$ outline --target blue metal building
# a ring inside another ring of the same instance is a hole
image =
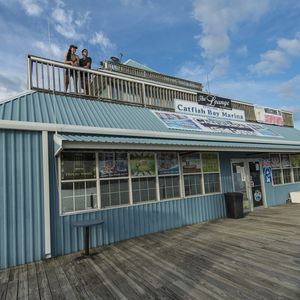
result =
[[[91,245],[95,247],[151,233],[220,218],[226,217],[224,193],[234,191],[244,192],[244,208],[250,210],[261,207],[285,204],[291,191],[300,191],[300,132],[292,127],[264,125],[264,130],[271,132],[273,136],[237,134],[186,130],[180,126],[176,129],[165,125],[152,110],[146,107],[91,99],[41,91],[32,91],[0,103],[0,269],[78,251],[83,247],[82,231],[72,225],[77,220],[104,219],[104,226],[91,229]],[[172,116],[171,112],[164,111],[168,117]]]

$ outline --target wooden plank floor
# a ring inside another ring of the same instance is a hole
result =
[[[160,233],[153,234],[93,250],[94,255],[89,258],[79,259],[80,253],[73,254],[15,268],[0,270],[0,299],[148,299],[300,299],[300,204],[288,204],[290,205],[264,209],[259,209],[242,219],[225,219],[195,225]]]

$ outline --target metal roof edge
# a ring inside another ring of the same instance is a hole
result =
[[[30,90],[25,90],[25,91],[18,93],[17,94],[1,101],[0,100],[0,105],[4,104],[8,102],[13,101],[21,97],[31,94],[36,93],[36,91]]]
[[[300,145],[300,141],[282,140],[278,143],[274,142],[274,139],[267,140],[267,139],[245,138],[229,136],[221,136],[193,134],[188,134],[172,132],[166,132],[166,133],[154,131],[146,130],[127,129],[117,128],[109,128],[85,126],[71,125],[48,123],[26,122],[22,121],[18,121],[0,120],[0,129],[9,129],[33,131],[46,131],[59,132],[89,134],[121,136],[156,138],[158,137],[166,139],[174,138],[172,139],[195,140],[222,141],[227,142],[241,142],[250,143],[252,142],[260,144],[271,144],[294,145]]]

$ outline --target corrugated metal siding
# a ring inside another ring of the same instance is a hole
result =
[[[215,136],[217,140],[225,136],[230,136],[248,138],[244,135],[202,132],[170,129],[163,125],[149,109],[145,108],[100,101],[69,97],[38,92],[28,94],[7,102],[0,104],[0,120],[9,120],[48,123],[110,128],[119,128],[143,130],[147,130],[159,132],[176,132],[186,134],[198,134],[211,136]],[[285,139],[299,141],[300,131],[293,128],[286,128],[277,126],[263,125],[277,133],[282,135]],[[280,144],[280,139],[275,139],[272,137],[264,137],[256,136],[255,138],[259,140],[269,140],[276,141],[276,144]]]
[[[291,192],[300,191],[300,183],[290,184],[279,186],[272,186],[272,183],[265,183],[266,195],[267,200],[267,204],[269,207],[279,205],[286,204],[286,203],[289,198],[289,193]]]
[[[24,132],[0,130],[0,160],[1,164],[0,173],[0,268],[4,268],[34,261],[42,259],[43,254],[44,237],[43,224],[43,193],[42,154],[41,133],[31,132]]]
[[[213,196],[201,197],[140,205],[125,207],[69,216],[60,217],[56,210],[55,224],[53,224],[53,229],[56,233],[54,245],[54,255],[60,255],[81,250],[83,245],[83,238],[82,229],[73,228],[72,224],[74,221],[96,219],[104,219],[104,227],[98,226],[91,229],[91,246],[94,247],[100,245],[110,244],[118,241],[143,235],[150,233],[171,229],[214,219],[220,218],[225,216],[224,204],[222,195],[215,195]]]
[[[102,219],[106,222],[102,225],[91,229],[91,243],[92,247],[113,243],[118,241],[151,233],[184,226],[192,224],[224,217],[225,213],[224,199],[222,194],[209,196],[196,197],[171,201],[162,201],[158,203],[145,204],[119,208],[110,209],[89,213],[80,214],[68,216],[59,216],[59,204],[57,188],[57,175],[56,164],[53,152],[54,150],[53,136],[49,135],[50,159],[51,219],[52,245],[52,255],[61,255],[81,250],[83,245],[83,238],[82,229],[74,228],[72,225],[74,221],[93,219]]]

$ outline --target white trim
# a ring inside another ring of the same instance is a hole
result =
[[[279,150],[281,154],[282,153],[290,153],[294,151],[298,153],[300,150],[293,150],[289,149],[285,150],[281,150],[269,148],[256,148],[244,147],[234,148],[230,147],[204,146],[200,145],[196,146],[186,145],[175,145],[147,144],[120,143],[111,143],[89,142],[71,142],[65,141],[63,144],[63,149],[77,149],[88,150],[86,149],[95,150],[128,150],[128,151],[132,150],[137,151],[135,150],[164,151],[198,151],[202,151],[211,152],[209,151],[218,152],[222,151],[225,152],[242,152],[247,151],[264,153],[267,152],[273,152],[278,153]]]
[[[13,129],[20,130],[43,131],[49,131],[65,133],[81,134],[93,134],[117,136],[132,137],[154,138],[169,139],[198,140],[197,141],[237,142],[265,144],[274,144],[274,138],[278,141],[278,137],[274,137],[269,139],[245,138],[240,137],[207,135],[170,132],[162,132],[147,130],[126,129],[120,128],[109,128],[85,126],[45,123],[44,123],[4,120],[0,120],[0,129]],[[300,141],[282,140],[280,138],[280,143],[276,143],[276,144],[300,146]]]
[[[45,258],[50,258],[51,256],[51,229],[50,208],[50,192],[49,181],[50,183],[49,174],[49,163],[48,142],[48,132],[43,130],[42,135],[42,140],[43,162],[43,182],[44,192],[43,190],[44,198],[44,227],[45,243],[44,248],[45,246]]]

